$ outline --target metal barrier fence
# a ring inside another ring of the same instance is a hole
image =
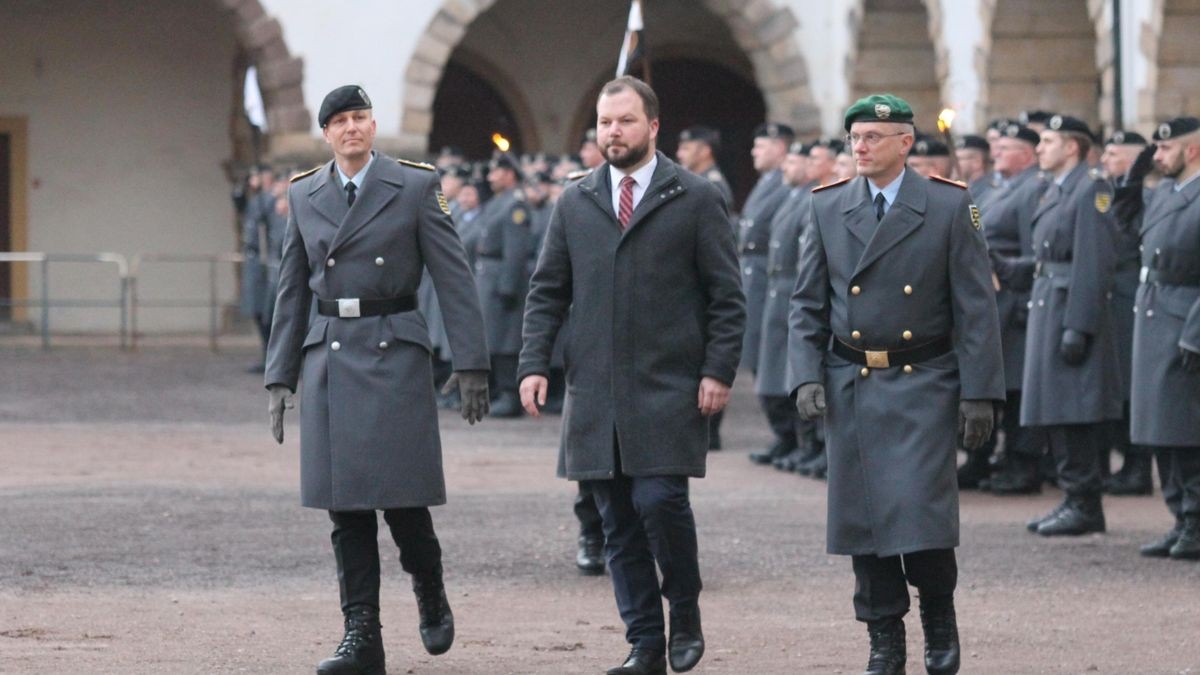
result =
[[[44,349],[50,348],[50,309],[55,308],[115,308],[119,310],[119,332],[121,349],[127,348],[127,304],[130,279],[129,267],[125,257],[117,253],[70,254],[33,252],[0,252],[0,263],[39,265],[40,290],[38,300],[0,299],[0,305],[12,307],[40,306],[41,320],[41,342]],[[84,263],[115,265],[118,273],[118,290],[116,300],[62,299],[51,299],[50,270],[53,263]]]
[[[139,335],[137,328],[139,312],[143,308],[207,308],[209,312],[209,344],[212,351],[218,351],[218,338],[220,326],[217,271],[220,264],[225,263],[237,265],[244,263],[244,255],[235,253],[200,254],[146,253],[134,255],[132,260],[130,289],[131,325],[132,345],[136,348]],[[139,281],[143,266],[148,263],[153,264],[206,264],[208,268],[208,298],[190,298],[168,299],[162,298],[142,299],[139,293]]]

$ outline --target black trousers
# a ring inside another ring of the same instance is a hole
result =
[[[759,396],[760,404],[769,424],[771,430],[778,442],[789,449],[798,447],[801,441],[800,432],[801,421],[794,403],[790,397],[784,396]]]
[[[518,391],[517,373],[518,369],[518,355],[492,354],[490,359],[491,363],[491,389],[494,396],[504,393],[516,395]]]
[[[1035,459],[1039,459],[1046,453],[1046,441],[1044,429],[1040,427],[1021,427],[1020,422],[1021,390],[1007,390],[1002,412],[1000,425],[1005,435],[1005,452]]]
[[[1178,521],[1186,516],[1200,517],[1200,447],[1158,447],[1155,451],[1161,482],[1164,500],[1171,513]]]
[[[1044,427],[1046,437],[1055,461],[1060,486],[1070,495],[1097,495],[1101,492],[1102,484],[1100,469],[1100,458],[1096,448],[1104,446],[1108,438],[1106,431],[1106,423],[1100,423],[1054,426]]]
[[[587,480],[577,483],[578,488],[574,503],[574,512],[580,524],[580,536],[596,538],[604,537],[602,518]]]
[[[331,538],[337,564],[342,611],[354,605],[361,604],[379,608],[380,562],[377,535],[377,520],[375,511],[329,511],[333,527]],[[385,509],[383,514],[394,541],[399,548],[401,568],[418,579],[442,578],[441,551],[428,508]]]
[[[603,520],[606,557],[612,578],[618,610],[626,627],[626,639],[632,646],[660,651],[666,650],[665,626],[661,598],[666,597],[672,609],[690,609],[696,606],[702,586],[698,565],[696,528],[689,497],[687,476],[628,477],[619,473],[611,480],[588,481]],[[661,584],[656,568],[661,571]]]
[[[891,618],[902,618],[910,609],[909,584],[913,585],[922,597],[934,598],[952,595],[957,585],[957,563],[954,549],[931,549],[893,556],[856,555],[851,557],[856,581],[854,605],[857,621],[868,622]]]

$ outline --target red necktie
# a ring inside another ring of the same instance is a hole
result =
[[[622,231],[627,227],[632,215],[633,207],[633,188],[635,184],[635,180],[630,176],[625,176],[620,183],[621,190],[619,200],[619,207],[618,218]]]

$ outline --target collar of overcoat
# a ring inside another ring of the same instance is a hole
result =
[[[625,230],[622,234],[622,239],[626,238],[652,213],[664,204],[683,194],[686,190],[680,182],[678,168],[676,164],[660,151],[656,151],[658,163],[642,198],[635,209]],[[619,228],[619,223],[612,207],[612,188],[610,178],[609,164],[605,163],[593,171],[579,183],[580,189],[607,215],[614,227]]]
[[[1172,182],[1171,187],[1160,190],[1151,201],[1146,211],[1141,232],[1145,233],[1156,225],[1165,221],[1170,216],[1185,207],[1200,195],[1200,178],[1191,182],[1178,192],[1173,189],[1174,182]]]
[[[875,211],[866,178],[859,176],[849,188],[842,191],[841,205],[843,213],[843,222],[850,231],[865,247],[854,272],[855,277],[924,223],[927,200],[927,180],[915,171],[908,169],[905,174],[895,201],[880,221],[876,222]]]
[[[1045,199],[1040,199],[1038,207],[1035,211],[1032,219],[1033,223],[1057,204],[1071,196],[1087,176],[1089,168],[1085,162],[1081,162],[1069,172],[1057,190],[1053,189],[1054,183],[1053,179],[1049,179],[1047,189],[1043,194]]]
[[[403,172],[396,160],[378,152],[352,206],[347,208],[344,194],[336,178],[332,160],[322,168],[322,179],[315,181],[309,193],[308,198],[313,207],[337,229],[326,255],[330,255],[372,220],[386,206],[396,197],[403,185]]]

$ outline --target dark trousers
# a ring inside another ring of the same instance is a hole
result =
[[[505,393],[516,395],[518,391],[517,373],[518,369],[518,355],[491,354],[491,390],[494,395]]]
[[[592,538],[599,538],[604,536],[602,519],[594,497],[587,481],[577,483],[578,488],[574,503],[574,512],[580,524],[580,536]]]
[[[377,535],[377,520],[375,511],[329,511],[330,518],[333,523],[331,538],[337,563],[341,603],[343,611],[354,605],[363,604],[379,609],[380,563]],[[418,579],[441,579],[441,551],[428,508],[385,509],[383,514],[394,541],[399,548],[401,568]]]
[[[1055,461],[1060,487],[1070,495],[1099,495],[1102,486],[1100,468],[1100,460],[1097,448],[1102,447],[1107,440],[1106,423],[1093,423],[1044,427],[1047,440]]]
[[[798,447],[800,439],[798,432],[800,421],[799,415],[791,398],[786,396],[759,396],[760,404],[773,434],[779,443],[789,449]]]
[[[1021,427],[1020,422],[1021,390],[1007,390],[1006,395],[1006,400],[1002,408],[1001,427],[1005,436],[1005,454],[1014,454],[1039,460],[1045,453],[1046,447],[1046,441],[1044,429],[1040,427]]]
[[[1200,447],[1161,447],[1154,449],[1159,471],[1164,499],[1170,511],[1178,521],[1187,516],[1200,517]]]
[[[857,621],[868,622],[891,618],[901,618],[909,611],[910,603],[908,584],[914,586],[923,598],[934,598],[952,595],[957,585],[957,563],[954,549],[931,549],[900,555],[881,557],[873,555],[853,555],[852,562],[856,581],[854,605]]]
[[[689,499],[688,480],[686,476],[631,477],[620,474],[619,467],[617,477],[610,480],[588,481],[601,515],[606,539],[605,551],[612,578],[618,610],[626,627],[626,639],[632,646],[661,651],[666,649],[665,628],[661,597],[666,597],[672,609],[689,609],[696,606],[702,586],[697,559],[697,538],[694,518]],[[655,564],[661,572],[661,585]]]

